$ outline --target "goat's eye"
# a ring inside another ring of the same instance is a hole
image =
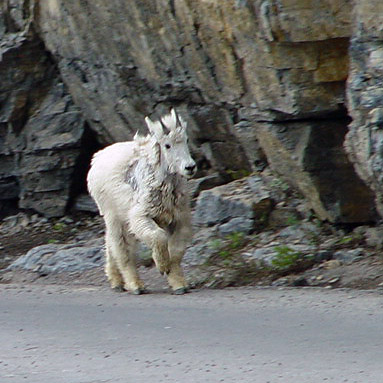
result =
[[[169,144],[165,144],[165,148],[168,149],[170,149],[171,146]]]

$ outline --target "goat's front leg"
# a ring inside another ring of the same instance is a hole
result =
[[[105,271],[113,289],[125,289],[131,291],[135,294],[140,294],[145,290],[143,282],[140,279],[137,272],[135,259],[136,241],[131,235],[130,239],[124,232],[125,229],[118,220],[109,217],[105,219],[106,225],[106,234],[105,238],[106,244],[106,260]]]
[[[176,295],[181,295],[187,292],[188,288],[187,284],[185,280],[184,273],[181,264],[186,248],[191,239],[192,233],[189,214],[185,214],[182,221],[175,225],[174,231],[171,235],[168,242],[168,246],[170,255],[170,271],[168,275],[168,282]]]
[[[153,219],[147,216],[136,213],[133,211],[129,218],[130,225],[129,229],[131,233],[135,235],[137,239],[142,240],[146,245],[152,249],[152,256],[157,268],[161,274],[168,274],[170,271],[170,264],[168,246],[168,235],[165,230],[159,227]]]

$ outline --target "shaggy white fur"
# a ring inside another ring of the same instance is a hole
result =
[[[129,290],[136,294],[144,292],[144,285],[137,273],[135,256],[137,240],[142,241],[152,249],[152,256],[159,271],[163,274],[167,274],[169,284],[177,294],[184,294],[187,289],[181,264],[182,258],[186,247],[191,238],[191,221],[189,197],[185,181],[196,173],[196,164],[190,155],[187,143],[186,124],[172,108],[171,113],[154,122],[147,117],[145,118],[150,134],[145,137],[136,135],[133,141],[112,144],[94,155],[88,177],[88,189],[98,206],[100,213],[104,218],[106,229],[105,241],[106,245],[106,273],[112,288]]]

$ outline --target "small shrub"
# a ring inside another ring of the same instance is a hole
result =
[[[355,239],[351,236],[346,236],[344,237],[340,239],[339,238],[338,244],[343,245],[349,244]]]
[[[232,253],[228,250],[223,249],[218,252],[218,255],[222,258],[227,260],[227,259],[231,257]]]
[[[244,169],[234,170],[229,169],[226,171],[229,176],[230,176],[232,180],[236,180],[250,176],[251,172],[248,170]]]
[[[67,225],[64,223],[63,223],[58,222],[53,225],[53,230],[58,231],[63,231],[66,227]]]
[[[300,221],[298,217],[292,214],[288,216],[286,220],[286,225],[289,226],[294,226],[300,223]]]
[[[218,238],[210,241],[208,245],[214,252],[212,256],[206,261],[207,265],[220,265],[226,268],[229,267],[234,267],[237,262],[241,258],[239,252],[247,243],[246,237],[244,233],[240,232],[236,232],[228,234],[224,239]]]
[[[221,239],[215,239],[209,242],[208,243],[209,248],[214,249],[212,250],[217,250],[221,248],[223,245],[223,243]]]
[[[243,247],[243,246],[245,242],[245,234],[241,232],[234,232],[232,233],[227,235],[226,238],[228,241],[228,247],[229,247],[234,250]]]
[[[276,253],[275,257],[271,261],[272,266],[278,270],[284,271],[295,267],[302,258],[302,254],[294,250],[287,246],[276,246],[275,249]]]

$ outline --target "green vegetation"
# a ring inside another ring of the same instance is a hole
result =
[[[244,233],[240,232],[235,232],[229,234],[222,239],[217,238],[209,242],[208,245],[211,249],[216,250],[218,255],[223,258],[227,258],[233,255],[233,251],[241,249],[246,243],[246,238]]]
[[[338,244],[341,245],[345,245],[349,244],[354,241],[354,237],[350,236],[346,236],[338,240]]]
[[[258,240],[257,235],[247,236],[242,232],[233,232],[222,238],[215,239],[209,242],[208,246],[214,251],[213,255],[209,257],[205,264],[207,268],[207,275],[204,283],[212,287],[221,287],[242,285],[252,283],[263,276],[267,272],[266,268],[258,263],[243,256],[243,252],[247,246],[253,246]]]
[[[312,265],[314,261],[314,257],[310,255],[306,255],[289,247],[290,246],[282,245],[274,248],[276,252],[275,256],[271,262],[273,268],[277,271],[283,273],[303,270]]]
[[[204,283],[211,287],[221,287],[253,284],[266,279],[270,281],[288,273],[298,272],[306,269],[312,266],[314,262],[314,257],[293,249],[293,248],[286,245],[281,245],[274,248],[275,253],[270,265],[263,260],[254,259],[246,256],[246,249],[251,250],[259,240],[259,235],[254,235],[248,236],[241,232],[235,232],[227,235],[223,238],[218,238],[209,242],[209,247],[215,252],[207,259],[205,264],[207,273]]]
[[[53,225],[53,230],[58,231],[62,231],[68,226],[64,223],[62,223],[58,222]]]
[[[245,234],[241,232],[234,232],[227,235],[226,238],[228,242],[228,246],[232,249],[234,250],[242,248],[245,243]]]
[[[284,246],[279,246],[275,247],[276,254],[275,258],[271,262],[273,267],[281,271],[289,270],[293,267],[295,267],[302,257],[301,253],[294,250],[287,246],[283,245]]]
[[[244,233],[240,232],[234,232],[227,235],[223,238],[218,238],[213,240],[208,243],[208,246],[214,251],[213,262],[214,264],[218,263],[222,263],[223,267],[229,267],[239,259],[238,251],[242,249],[247,243],[246,237]]]
[[[217,250],[221,248],[223,244],[223,241],[222,240],[217,238],[218,239],[215,239],[209,242],[208,245],[211,249],[216,250]]]
[[[233,170],[229,169],[225,172],[231,177],[232,180],[236,180],[247,177],[251,175],[251,171],[245,169]]]
[[[289,226],[294,226],[299,224],[300,222],[300,220],[296,215],[292,214],[288,216],[286,220],[286,225]]]

